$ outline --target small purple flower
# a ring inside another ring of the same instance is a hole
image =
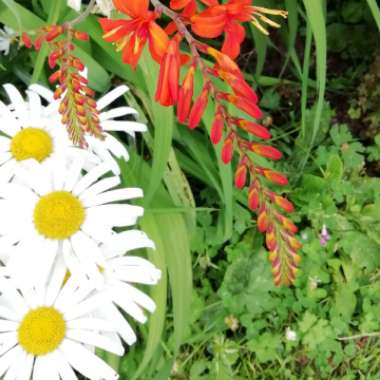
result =
[[[331,239],[331,236],[330,236],[326,226],[327,225],[323,224],[322,229],[320,235],[320,245],[323,247],[325,247],[330,239]]]

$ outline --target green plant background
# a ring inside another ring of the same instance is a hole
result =
[[[161,107],[153,101],[158,67],[144,54],[136,72],[124,65],[112,46],[104,42],[95,14],[78,26],[90,34],[91,43],[78,43],[76,53],[88,65],[90,86],[101,94],[122,81],[131,87],[125,99],[140,112],[139,120],[149,123],[149,131],[135,141],[127,141],[131,158],[128,163],[120,162],[124,185],[143,187],[145,214],[139,225],[156,242],[157,250],[144,252],[163,272],[162,281],[150,292],[158,307],[146,326],[139,328],[139,342],[121,359],[101,353],[121,374],[121,379],[130,380],[324,379],[380,379],[380,182],[378,178],[380,153],[379,121],[380,87],[380,46],[379,42],[380,12],[376,0],[293,0],[277,1],[261,0],[254,4],[287,9],[290,18],[267,38],[251,27],[239,61],[247,79],[260,92],[262,108],[268,113],[264,121],[273,128],[272,143],[285,153],[285,158],[277,167],[291,178],[288,195],[298,208],[293,217],[300,227],[299,237],[303,243],[300,273],[295,286],[290,289],[274,288],[262,236],[256,232],[255,220],[245,206],[246,193],[233,189],[233,170],[220,161],[220,147],[211,145],[208,137],[213,114],[211,103],[203,116],[203,127],[193,132],[176,122],[173,109]],[[31,31],[45,24],[61,23],[76,16],[63,0],[1,0],[0,5],[0,21],[18,31]],[[32,82],[47,83],[46,47],[37,53],[21,49],[14,43],[9,55],[0,57],[0,79],[2,83],[10,81],[24,88]],[[332,237],[324,248],[320,243],[319,233],[324,223]],[[286,339],[287,328],[297,333],[294,341]],[[200,90],[202,78],[196,78],[196,89]]]

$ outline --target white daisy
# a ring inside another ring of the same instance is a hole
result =
[[[45,167],[52,169],[55,165],[54,161],[58,158],[69,162],[79,157],[85,157],[90,162],[98,162],[99,158],[89,152],[73,146],[69,140],[66,132],[60,121],[60,116],[57,111],[56,115],[50,113],[49,107],[42,106],[40,95],[30,90],[26,91],[28,100],[24,100],[20,92],[11,84],[7,84],[3,86],[11,101],[9,107],[0,101],[0,183],[8,182],[12,178],[17,167],[22,166],[25,160],[34,159],[41,163]]]
[[[93,312],[105,302],[102,293],[89,296],[83,296],[83,292],[75,284],[74,280],[70,279],[63,285],[65,273],[64,267],[60,265],[55,268],[49,281],[45,287],[35,286],[27,287],[20,279],[0,277],[0,376],[7,380],[74,380],[78,378],[74,370],[91,380],[116,380],[119,376],[115,371],[93,353],[95,347],[120,355],[124,355],[124,350],[120,340],[109,322],[92,316]]]
[[[4,25],[4,29],[0,29],[0,51],[4,52],[3,55],[8,55],[9,53],[11,43],[14,41],[17,34],[14,30]]]
[[[96,4],[98,9],[96,9],[96,12],[98,12],[108,17],[110,17],[113,9],[113,5],[112,0],[96,0]],[[81,9],[82,0],[68,0],[67,2],[69,7],[70,7],[79,12]]]
[[[130,120],[123,120],[124,117],[137,115],[137,111],[131,107],[127,106],[116,107],[109,110],[105,110],[109,105],[130,90],[125,84],[117,87],[101,97],[97,102],[97,107],[98,111],[103,111],[99,115],[100,123],[105,135],[105,139],[101,140],[92,136],[86,136],[86,140],[89,146],[88,150],[104,161],[108,162],[115,174],[119,174],[120,170],[118,165],[114,158],[129,160],[129,156],[124,144],[123,144],[109,132],[124,132],[135,138],[135,132],[143,132],[147,130],[146,124]],[[60,125],[64,129],[60,121],[61,117],[58,112],[60,101],[54,99],[53,92],[47,88],[37,84],[29,86],[30,90],[37,93],[50,103],[46,110],[47,116],[56,117],[56,125]]]
[[[99,243],[107,243],[115,233],[114,228],[131,226],[136,223],[137,218],[143,214],[143,208],[123,203],[127,200],[142,196],[142,190],[137,188],[114,189],[120,182],[118,175],[100,179],[109,172],[109,167],[104,163],[97,166],[84,175],[81,174],[83,170],[83,161],[78,160],[67,166],[61,165],[51,172],[46,170],[34,160],[29,160],[16,176],[17,183],[8,183],[0,186],[0,214],[7,216],[0,219],[0,255],[12,271],[23,271],[26,278],[34,276],[44,280],[48,275],[57,255],[63,255],[68,267],[73,257],[77,257],[83,272],[99,287],[103,280],[97,268],[105,266],[105,259],[99,247]]]
[[[142,248],[154,248],[154,243],[148,238],[144,232],[137,230],[129,230],[115,235],[106,245],[102,244],[101,249],[105,258],[104,264],[98,269],[103,277],[103,285],[101,289],[105,296],[109,302],[104,304],[96,314],[112,323],[116,330],[127,344],[132,345],[136,340],[136,335],[121,312],[121,310],[140,323],[144,323],[148,320],[142,309],[145,309],[150,312],[155,312],[155,304],[151,298],[133,286],[133,284],[138,284],[153,285],[157,284],[161,277],[161,271],[147,260],[140,257],[126,254],[127,251]],[[75,263],[75,258],[69,271],[74,270],[76,278],[81,278],[81,267],[80,263]],[[90,282],[86,283],[90,292],[93,288]],[[87,282],[82,280],[82,284]]]

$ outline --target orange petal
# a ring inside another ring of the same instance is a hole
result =
[[[167,34],[158,24],[153,21],[151,21],[148,28],[149,34],[149,47],[151,54],[153,58],[156,62],[160,63],[162,58],[166,52],[169,42],[169,38]]]
[[[141,17],[145,16],[148,11],[149,4],[149,0],[113,0],[114,5],[120,12],[124,13],[133,18]]]
[[[225,6],[218,5],[208,9],[200,14],[196,15],[191,18],[192,26],[192,31],[196,34],[202,37],[207,38],[216,38],[222,34],[226,25],[227,19],[226,9]]]

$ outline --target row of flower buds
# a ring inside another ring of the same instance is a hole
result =
[[[62,116],[62,123],[66,126],[69,136],[73,143],[85,147],[87,144],[85,138],[85,134],[89,134],[99,138],[103,136],[97,109],[97,105],[94,99],[94,91],[88,87],[88,80],[80,73],[85,70],[85,66],[81,60],[72,53],[75,49],[74,44],[70,41],[75,40],[87,41],[89,37],[87,33],[73,29],[65,25],[54,25],[44,27],[39,30],[33,43],[31,39],[26,33],[23,33],[22,39],[26,47],[39,50],[44,42],[49,44],[51,51],[48,57],[48,64],[51,69],[58,68],[49,76],[49,82],[57,85],[53,95],[56,100],[61,99],[59,110]]]
[[[291,220],[278,212],[277,208],[289,213],[295,209],[289,200],[265,187],[264,181],[268,181],[281,186],[287,185],[288,181],[285,176],[271,169],[255,165],[253,153],[271,160],[278,160],[282,158],[282,152],[269,145],[263,144],[258,140],[269,140],[272,134],[255,120],[262,118],[263,114],[258,105],[258,96],[248,84],[236,63],[227,55],[204,44],[196,43],[198,51],[208,55],[216,61],[212,68],[202,64],[200,56],[193,58],[180,85],[180,74],[183,63],[187,61],[180,53],[179,44],[182,39],[177,33],[170,41],[161,62],[156,94],[156,101],[165,106],[176,105],[178,122],[187,124],[190,129],[195,129],[199,124],[212,96],[215,104],[215,112],[210,135],[212,144],[222,143],[221,158],[226,165],[232,161],[236,149],[241,157],[235,172],[235,185],[239,189],[246,187],[250,176],[251,182],[248,193],[248,206],[258,213],[258,229],[267,235],[267,245],[272,266],[275,283],[279,285],[289,285],[294,282],[299,257],[296,252],[299,248],[294,235],[298,230]],[[200,94],[194,99],[194,79],[197,68],[202,72],[204,82]],[[231,104],[248,115],[249,119],[231,115],[227,106]],[[213,77],[228,84],[232,92],[220,91]]]

